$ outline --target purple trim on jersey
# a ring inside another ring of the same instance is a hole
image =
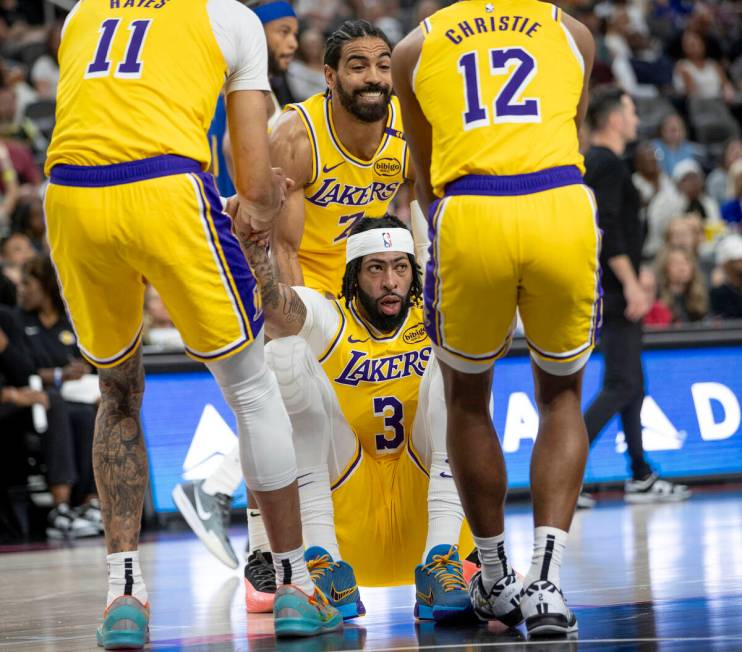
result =
[[[322,356],[318,360],[321,365],[331,354],[334,350],[345,331],[346,321],[345,315],[338,301],[334,300],[335,306],[339,314],[341,321],[336,334],[332,342]]]
[[[56,185],[80,187],[104,187],[131,183],[159,177],[190,173],[199,173],[203,170],[200,163],[192,159],[175,155],[164,155],[140,160],[99,166],[82,166],[62,164],[55,165],[50,174],[50,182]]]
[[[243,346],[251,339],[247,336],[242,338],[232,346],[227,349],[222,350],[217,353],[211,354],[204,354],[193,350],[186,346],[184,346],[184,350],[194,358],[200,361],[207,361],[209,360],[223,358]]]
[[[414,450],[411,441],[408,441],[407,450],[408,454],[416,465],[426,477],[426,478],[430,478],[430,473],[423,464]]]
[[[338,488],[347,480],[357,467],[360,462],[362,458],[362,448],[359,441],[357,439],[357,450],[354,459],[348,469],[335,483],[331,485],[331,491],[334,491]]]
[[[556,167],[532,173],[506,176],[488,175],[466,175],[446,185],[444,192],[445,196],[467,195],[488,196],[515,196],[536,193],[565,186],[585,183],[578,167],[569,165]]]
[[[198,178],[202,181],[205,194],[205,204],[209,211],[211,219],[217,232],[220,245],[230,273],[236,287],[241,303],[250,322],[250,327],[246,329],[246,334],[255,337],[262,327],[264,319],[262,311],[256,316],[257,309],[254,299],[257,295],[257,282],[248,264],[236,238],[232,232],[232,222],[228,215],[223,212],[220,197],[216,189],[213,176],[208,173],[199,173]]]
[[[559,20],[559,7],[555,5],[553,7],[553,19],[558,22]]]

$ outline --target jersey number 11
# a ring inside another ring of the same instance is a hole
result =
[[[152,22],[151,18],[132,21],[127,28],[131,32],[123,60],[116,67],[114,74],[115,78],[133,79],[140,78],[142,73],[143,63],[140,59],[142,48],[149,28]],[[110,53],[112,43],[120,23],[120,18],[104,20],[99,31],[100,35],[93,60],[89,65],[84,78],[98,78],[108,76],[111,68]]]

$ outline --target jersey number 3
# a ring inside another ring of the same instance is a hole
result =
[[[133,20],[128,26],[130,34],[123,61],[119,62],[114,73],[114,78],[135,79],[141,77],[143,66],[140,56],[146,36],[152,21],[151,19]],[[93,60],[87,67],[85,78],[98,78],[108,76],[111,68],[110,54],[112,43],[121,20],[117,18],[104,20],[99,31],[100,35]]]
[[[400,400],[393,396],[386,396],[384,397],[374,397],[373,402],[374,416],[383,417],[384,421],[385,434],[376,434],[376,445],[377,451],[381,453],[396,450],[404,441],[404,413],[403,404]],[[392,439],[387,438],[387,434],[393,434]]]
[[[489,50],[489,75],[509,75],[494,100],[491,118],[489,108],[482,103],[481,94],[479,52],[473,51],[463,54],[458,60],[458,69],[464,80],[466,110],[463,114],[464,129],[469,130],[493,124],[510,123],[532,123],[541,121],[539,98],[521,98],[526,88],[536,74],[536,59],[523,48],[515,47],[511,48]]]

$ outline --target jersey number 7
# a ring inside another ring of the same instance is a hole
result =
[[[114,74],[114,78],[135,79],[141,77],[143,65],[140,57],[147,33],[152,22],[151,18],[132,21],[128,26],[130,34],[123,61],[119,63]],[[112,43],[119,26],[121,18],[104,20],[99,31],[100,35],[93,60],[89,65],[84,78],[98,78],[108,76],[111,68],[110,54]]]

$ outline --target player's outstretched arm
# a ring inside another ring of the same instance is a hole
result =
[[[266,335],[272,339],[299,334],[304,324],[307,314],[306,306],[298,294],[292,287],[279,282],[266,248],[260,244],[249,240],[241,240],[241,247],[257,279],[261,292],[262,308],[264,312]]]
[[[245,235],[264,241],[268,239],[275,219],[286,197],[288,182],[283,172],[271,168],[268,143],[266,106],[262,91],[245,90],[230,93],[227,98],[227,111],[234,166],[234,181],[240,201],[235,221],[235,229]]]
[[[276,264],[278,279],[288,285],[304,285],[303,274],[299,261],[298,252],[304,232],[304,187],[312,180],[313,170],[313,155],[310,141],[305,128],[297,112],[290,109],[281,117],[272,132],[270,139],[270,153],[272,164],[280,167],[294,182],[294,187],[290,189],[285,203],[276,220],[272,241],[272,252]]]
[[[392,56],[392,68],[393,86],[399,98],[406,137],[410,146],[414,166],[415,188],[415,195],[426,215],[430,204],[435,199],[430,180],[430,168],[432,152],[432,134],[431,127],[422,110],[412,87],[412,73],[419,58],[424,38],[420,28],[416,28],[395,47]]]

